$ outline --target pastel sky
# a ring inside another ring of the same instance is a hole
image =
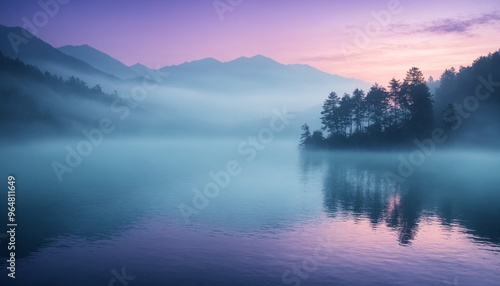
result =
[[[407,70],[414,65],[421,68],[426,76],[439,77],[445,68],[469,64],[478,57],[500,49],[500,0],[478,0],[474,1],[456,0],[443,1],[411,0],[334,1],[322,0],[311,1],[301,0],[229,0],[151,1],[117,0],[85,1],[67,0],[67,4],[59,5],[59,11],[38,31],[37,36],[54,46],[87,44],[104,52],[128,65],[139,62],[153,68],[161,67],[209,57],[224,61],[229,61],[242,56],[264,55],[286,64],[300,63],[307,64],[327,72],[385,84],[393,77],[402,78]],[[0,1],[0,24],[10,26],[23,26],[23,16],[32,21],[37,12],[43,10],[37,1]],[[214,3],[230,6],[230,10],[218,13]],[[388,16],[378,23],[375,14]],[[387,9],[394,2],[396,9]],[[56,0],[43,0],[41,2],[50,2]]]

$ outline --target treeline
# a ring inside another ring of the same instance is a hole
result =
[[[500,105],[500,50],[494,53],[491,53],[487,56],[483,56],[475,60],[471,66],[461,67],[458,71],[454,68],[448,69],[441,75],[440,86],[436,91],[436,110],[440,111],[444,110],[445,106],[449,104],[457,105],[462,104],[464,99],[469,96],[475,95],[477,86],[483,84],[484,80],[488,83],[490,75],[492,82],[479,92],[484,93],[488,92],[492,94],[488,100],[487,105]],[[441,114],[436,113],[438,120]]]
[[[37,83],[42,83],[48,86],[55,91],[69,95],[77,95],[100,100],[105,100],[111,98],[111,95],[104,92],[99,85],[90,88],[85,81],[73,76],[66,80],[59,76],[59,77],[48,72],[43,72],[34,66],[26,64],[18,59],[12,59],[3,55],[0,51],[0,72],[3,75],[0,81],[1,86],[13,85],[5,80],[10,76],[20,79],[24,81],[28,80]]]
[[[441,77],[440,86],[436,91],[435,115],[434,117],[437,124],[442,122],[444,127],[450,129],[453,134],[452,140],[456,144],[483,147],[496,147],[500,146],[500,50],[487,56],[483,56],[475,60],[472,65],[457,69],[451,68],[446,70]]]
[[[334,92],[330,93],[323,105],[323,109],[321,113],[322,129],[311,132],[307,124],[303,125],[300,145],[304,147],[327,147],[342,148],[365,147],[380,147],[390,145],[399,145],[407,143],[414,137],[428,132],[433,127],[433,99],[422,73],[418,68],[413,68],[408,71],[406,77],[401,81],[392,78],[387,88],[377,84],[373,85],[367,93],[359,89],[354,90],[352,94],[344,94],[341,98]],[[326,131],[326,137],[322,134]]]
[[[72,76],[66,80],[50,73],[40,71],[37,67],[26,64],[18,59],[12,59],[5,56],[0,52],[0,122],[2,126],[3,136],[13,137],[18,136],[31,136],[36,134],[67,133],[72,130],[72,122],[80,122],[92,120],[76,114],[78,106],[83,100],[101,102],[111,102],[115,96],[104,92],[99,85],[90,88],[84,81]],[[73,109],[66,109],[69,105]],[[70,100],[72,99],[83,99],[81,100]]]
[[[417,68],[411,68],[402,81],[392,79],[386,88],[375,83],[367,93],[356,88],[352,94],[344,94],[341,98],[333,91],[324,102],[321,114],[322,129],[311,132],[307,124],[303,124],[300,146],[304,148],[318,147],[335,148],[382,148],[403,147],[411,143],[416,139],[429,137],[433,128],[442,128],[450,138],[448,143],[498,146],[500,142],[500,51],[478,58],[471,66],[461,67],[458,72],[453,68],[445,70],[440,79],[435,96],[431,94],[422,72]]]

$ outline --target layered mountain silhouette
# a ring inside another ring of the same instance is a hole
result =
[[[42,40],[33,35],[25,29],[18,27],[8,27],[0,25],[0,51],[6,56],[12,58],[17,58],[26,63],[36,66],[43,71],[48,71],[54,74],[67,78],[74,76],[78,77],[94,85],[100,83],[100,81],[112,81],[117,80],[117,77],[103,72],[95,68],[86,62],[63,53]],[[12,43],[14,38],[21,37],[26,40],[13,47]],[[26,34],[30,37],[25,37]]]
[[[163,75],[167,75],[165,81],[168,85],[205,92],[232,95],[230,96],[265,94],[269,95],[288,92],[290,96],[302,96],[306,93],[313,94],[318,93],[325,94],[334,86],[339,91],[346,92],[355,87],[368,89],[370,84],[361,80],[345,78],[320,71],[307,65],[284,65],[262,55],[257,55],[253,57],[243,57],[227,62],[221,62],[213,58],[206,58],[177,65],[167,66],[160,69]],[[81,46],[68,46],[60,47],[59,50],[65,53],[88,63],[95,68],[123,79],[129,79],[140,76],[147,76],[155,71],[139,63],[129,67],[108,55],[86,45]]]
[[[193,130],[213,133],[211,127],[221,130],[241,130],[241,124],[252,122],[267,123],[265,118],[274,108],[301,111],[294,123],[299,126],[304,122],[310,122],[314,128],[320,125],[319,118],[320,105],[329,93],[334,91],[338,94],[351,93],[356,87],[368,91],[372,84],[360,80],[327,73],[307,65],[295,64],[283,64],[264,56],[242,57],[226,62],[208,58],[165,67],[155,70],[139,63],[129,66],[98,50],[87,45],[54,47],[19,27],[0,26],[0,49],[3,65],[0,71],[0,95],[5,105],[3,121],[9,120],[10,126],[38,125],[42,124],[55,125],[57,130],[77,130],[94,123],[100,118],[111,116],[120,117],[126,109],[133,114],[123,131],[143,130],[147,125],[154,134],[178,131],[189,132]],[[445,72],[447,83],[433,81],[434,89],[439,86],[436,93],[436,125],[440,122],[443,106],[452,103],[460,104],[464,101],[456,92],[467,91],[464,95],[474,94],[478,77],[492,75],[495,81],[498,77],[498,52],[479,58],[471,67],[463,68],[458,72],[451,70]],[[141,102],[125,102],[124,98],[130,98],[132,91],[143,84],[145,78],[152,80],[152,74],[162,77],[156,89],[148,91],[148,100]],[[481,123],[469,119],[470,128],[463,128],[464,132],[468,130],[478,130],[482,125],[485,132],[497,128],[489,119]],[[489,104],[497,101],[496,92]],[[476,115],[475,118],[492,118]],[[485,136],[466,135],[481,138]]]
[[[163,67],[159,70],[168,74],[166,85],[184,88],[210,93],[227,94],[232,96],[257,94],[271,96],[277,93],[283,94],[288,93],[288,97],[315,97],[318,105],[324,96],[334,89],[340,92],[349,92],[356,87],[366,89],[370,87],[369,83],[356,79],[346,78],[320,71],[307,65],[284,65],[261,55],[251,57],[243,57],[227,62],[221,62],[212,58],[208,58],[176,65]],[[128,79],[149,75],[153,70],[139,63],[129,67],[110,56],[98,50],[87,45],[54,47],[34,36],[25,43],[19,44],[17,54],[9,39],[9,34],[22,35],[30,33],[22,28],[0,26],[0,51],[5,55],[12,58],[18,58],[28,64],[36,66],[43,71],[47,71],[65,78],[72,76],[79,77],[91,85],[100,84],[105,87],[109,81],[113,82],[119,79]]]
[[[151,79],[153,74],[162,78],[159,88],[149,92],[150,99],[141,104],[139,109],[128,107],[138,121],[126,123],[128,129],[135,124],[137,130],[146,122],[152,128],[165,128],[171,130],[209,130],[208,124],[220,125],[240,124],[245,120],[257,120],[270,113],[272,109],[286,107],[292,110],[307,109],[302,116],[312,118],[316,116],[317,106],[321,104],[325,96],[333,90],[340,92],[349,92],[356,88],[370,89],[370,83],[323,72],[307,65],[283,64],[264,56],[242,57],[226,62],[208,58],[165,67],[155,70],[139,63],[129,66],[89,45],[54,47],[19,27],[0,26],[0,51],[6,58],[4,62],[20,70],[16,72],[6,67],[2,69],[1,96],[14,100],[16,108],[22,108],[24,101],[29,102],[30,108],[36,116],[29,117],[35,123],[41,115],[49,126],[53,120],[58,126],[69,121],[76,131],[101,117],[121,115],[110,110],[111,101],[122,96],[129,96],[134,87],[141,86],[145,77]],[[105,104],[94,94],[101,94],[107,98]],[[19,59],[22,63],[11,62],[7,59]],[[126,104],[121,102],[115,109]],[[42,74],[49,71],[49,75]]]

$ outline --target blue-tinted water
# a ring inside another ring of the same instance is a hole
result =
[[[106,140],[58,183],[51,166],[52,161],[64,162],[66,145],[76,143],[65,140],[45,141],[28,144],[3,145],[1,151],[1,175],[14,174],[17,181],[17,267],[15,283],[6,275],[7,240],[0,236],[1,276],[2,285],[309,285],[500,285],[500,152],[435,152],[404,183],[383,175],[388,171],[397,173],[399,154],[381,153],[299,153],[295,142],[275,141],[256,153],[255,160],[237,150],[239,140],[179,139],[125,139]],[[203,208],[193,206],[194,188],[201,191],[214,180],[208,173],[220,174],[230,161],[238,163],[238,174],[230,177],[226,187],[198,202]],[[0,218],[2,232],[7,222],[5,211]],[[196,212],[182,215],[180,208]],[[6,190],[0,201],[6,205]]]

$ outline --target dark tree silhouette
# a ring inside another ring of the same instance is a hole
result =
[[[323,105],[323,110],[321,113],[322,116],[321,119],[323,125],[323,129],[327,131],[332,134],[339,134],[342,127],[342,120],[339,113],[339,106],[340,100],[338,96],[335,92],[331,92],[328,97],[325,101]]]
[[[352,135],[353,113],[353,105],[350,97],[348,94],[344,94],[340,102],[338,112],[340,117],[342,129],[339,133],[345,136],[350,135],[348,136]]]
[[[388,104],[389,100],[388,94],[385,88],[381,86],[376,83],[369,91],[366,96],[366,106],[369,122],[368,133],[379,134],[384,131],[387,121]]]
[[[389,98],[391,113],[392,124],[391,124],[394,129],[399,129],[401,125],[404,118],[404,113],[403,108],[407,107],[407,100],[402,96],[401,89],[401,83],[394,78],[389,82]]]
[[[409,100],[410,122],[409,121],[408,131],[417,135],[423,135],[432,128],[433,120],[433,100],[422,72],[418,68],[414,67],[407,72],[405,80],[404,80],[402,89],[406,92]]]
[[[309,126],[307,124],[303,124],[301,127],[302,132],[301,135],[301,139],[298,146],[302,148],[309,145],[310,143],[311,138],[311,134]]]
[[[361,90],[359,89],[355,89],[352,98],[351,97],[352,105],[353,118],[356,128],[356,132],[363,132],[363,123],[365,119],[366,115],[365,107],[364,102],[365,93]]]

